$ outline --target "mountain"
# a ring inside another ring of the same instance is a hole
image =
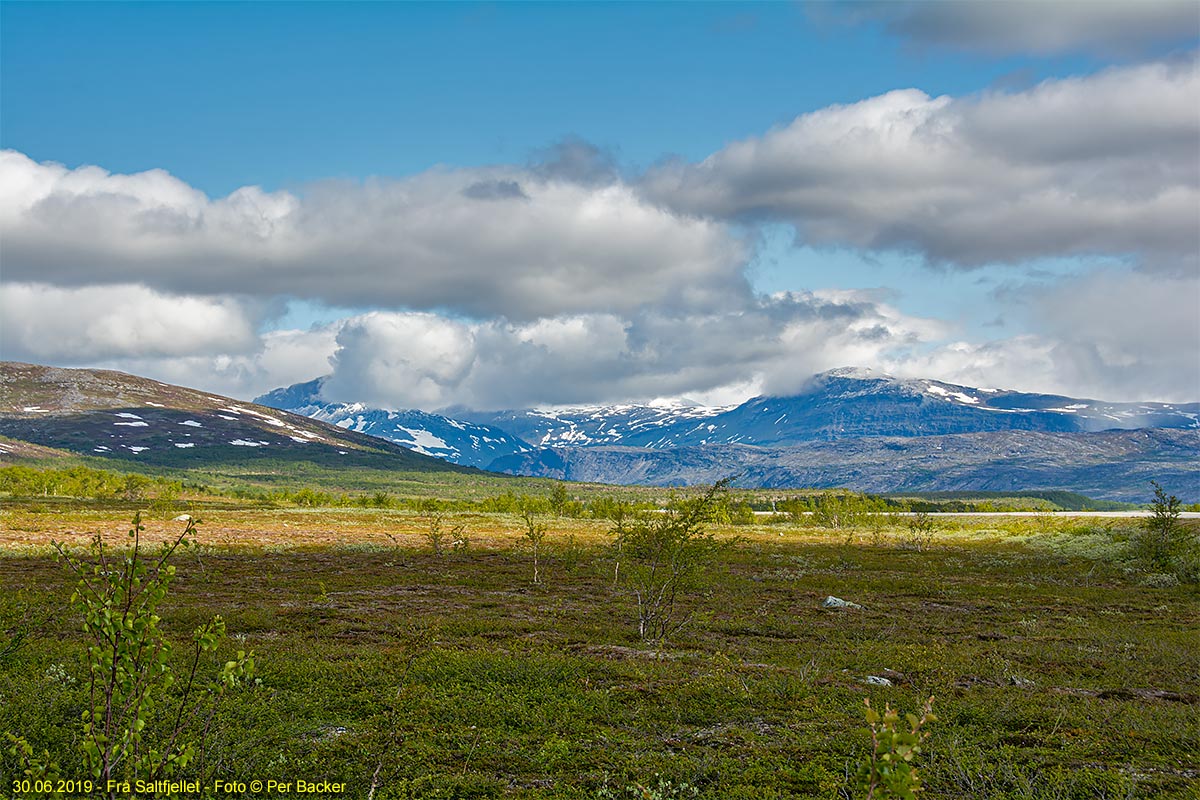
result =
[[[800,394],[782,397],[762,396],[733,407],[665,406],[615,406],[544,411],[463,412],[461,418],[500,427],[542,447],[606,445],[663,448],[723,444],[782,446],[806,442],[880,436],[907,437],[1012,430],[1055,432],[1090,432],[1113,429],[1170,428],[1200,428],[1200,404],[1116,403],[1060,396],[974,388],[931,380],[903,380],[869,370],[846,368],[817,374]]]
[[[276,390],[255,400],[263,404],[322,419],[437,454],[457,454],[460,461],[486,467],[488,454],[497,459],[537,447],[625,446],[658,449],[723,444],[776,446],[864,437],[912,437],[1013,430],[1052,432],[1092,432],[1114,429],[1171,428],[1200,429],[1200,403],[1120,403],[956,385],[934,380],[903,380],[869,370],[844,368],[815,375],[801,393],[782,397],[762,396],[736,406],[712,407],[682,402],[495,411],[447,410],[448,417],[413,411],[385,412],[356,403],[330,403],[320,398],[321,379]],[[441,442],[435,450],[420,443],[435,439]]]
[[[455,409],[450,412],[461,419],[502,428],[527,441],[542,447],[616,445],[647,447],[665,447],[675,445],[675,439],[693,432],[706,430],[707,420],[731,410],[737,406],[710,407],[684,401],[665,401],[642,405],[636,404],[603,405],[488,412]]]
[[[255,402],[268,407],[285,410],[334,425],[342,429],[367,434],[387,440],[419,453],[444,459],[453,463],[483,468],[498,458],[533,450],[530,444],[497,427],[469,422],[416,410],[391,411],[370,408],[360,403],[328,403],[319,399],[323,378],[311,381],[276,390],[256,398]]]
[[[346,430],[317,420],[221,396],[112,371],[56,368],[13,362],[0,363],[0,460],[45,456],[56,451],[158,466],[183,468],[216,464],[304,463],[343,467],[367,467],[407,472],[462,471],[454,465],[368,435]]]
[[[605,446],[547,448],[499,459],[490,467],[495,471],[568,480],[668,486],[709,483],[736,474],[735,485],[760,488],[844,487],[866,492],[997,491],[1059,488],[1102,499],[1138,502],[1146,498],[1150,480],[1157,480],[1188,501],[1200,500],[1200,430],[1145,429],[1092,432],[998,431],[918,437],[862,437],[806,442],[783,447],[719,444],[662,449]]]
[[[386,411],[322,400],[320,380],[281,389],[259,398],[259,402],[390,439],[399,444],[500,472],[600,482],[673,485],[703,483],[740,472],[739,485],[768,487],[845,486],[870,491],[917,491],[1067,489],[1116,500],[1143,498],[1148,479],[1165,481],[1191,497],[1200,498],[1200,403],[1121,403],[957,385],[933,380],[899,379],[869,370],[847,368],[816,374],[797,395],[757,397],[735,406],[709,407],[685,402],[551,408],[483,412],[457,408],[438,415],[415,411]]]

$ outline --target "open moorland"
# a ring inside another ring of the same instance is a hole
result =
[[[1140,523],[1131,519],[975,516],[912,520],[873,514],[840,529],[798,514],[705,526],[713,545],[680,591],[672,620],[686,623],[664,641],[643,640],[630,576],[635,554],[615,549],[614,521],[555,515],[324,507],[251,508],[213,502],[199,511],[194,545],[171,556],[177,572],[158,610],[176,676],[189,674],[194,629],[220,614],[228,636],[200,655],[196,675],[213,676],[240,651],[253,654],[254,670],[200,709],[183,735],[197,744],[194,758],[173,775],[221,796],[269,796],[250,788],[253,781],[330,783],[328,796],[354,798],[829,798],[865,796],[853,777],[872,749],[863,700],[915,713],[932,696],[934,719],[915,763],[928,798],[1194,798],[1200,778],[1200,592],[1188,582],[1138,566],[1129,553]],[[55,503],[9,500],[0,516],[0,729],[25,738],[36,757],[49,755],[62,779],[86,779],[81,718],[89,707],[87,639],[70,598],[78,579],[55,556],[52,539],[85,561],[92,534],[123,547],[136,502]],[[167,741],[187,682],[180,678],[146,714],[145,742]],[[171,509],[146,516],[143,553],[179,534],[185,525]],[[0,759],[1,795],[36,796],[11,789],[32,761],[6,744]],[[825,608],[829,595],[862,607]],[[531,521],[539,531],[536,583]],[[214,782],[245,782],[241,792]]]

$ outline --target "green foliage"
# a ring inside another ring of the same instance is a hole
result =
[[[30,600],[27,589],[22,589],[12,594],[13,603],[0,609],[0,667],[32,640],[41,635],[45,625],[59,613],[59,609],[45,602],[37,602]]]
[[[590,516],[595,519],[606,519],[616,523],[635,512],[635,506],[631,503],[607,496],[601,496],[592,500],[587,506]]]
[[[756,521],[754,510],[749,502],[741,501],[736,501],[726,496],[722,496],[717,499],[712,512],[712,521],[718,524],[740,526],[754,525]]]
[[[622,576],[637,602],[639,636],[646,641],[662,641],[685,626],[691,617],[691,613],[682,612],[678,604],[682,596],[698,588],[705,571],[720,545],[705,527],[712,519],[718,498],[730,482],[726,479],[713,485],[702,497],[679,501],[661,513],[644,513],[617,521],[612,530],[617,558],[616,575]]]
[[[871,707],[869,699],[864,700],[867,720],[872,740],[872,750],[868,758],[860,764],[856,776],[858,788],[864,791],[866,800],[915,800],[923,784],[912,761],[922,752],[922,744],[930,734],[922,728],[937,719],[932,713],[932,697],[926,701],[920,718],[910,713],[905,715],[903,725],[898,712],[886,704],[883,715]]]
[[[564,484],[556,482],[551,490],[549,502],[552,512],[559,517],[564,516],[564,512],[568,503],[571,499]]]
[[[523,536],[531,548],[533,563],[533,571],[532,582],[538,585],[541,581],[539,566],[539,554],[541,546],[547,532],[547,526],[538,519],[536,508],[535,504],[527,504],[520,514],[524,525]]]
[[[826,494],[817,498],[813,510],[813,520],[819,526],[837,529],[863,527],[869,525],[875,515],[882,514],[886,511],[886,504],[875,498],[854,494]]]
[[[57,763],[48,750],[44,750],[38,755],[34,748],[24,739],[6,731],[5,737],[9,744],[9,753],[16,759],[20,769],[20,776],[29,781],[55,781],[60,778],[61,772]],[[50,792],[39,793],[50,795]]]
[[[459,522],[454,524],[447,530],[445,526],[446,519],[444,514],[439,511],[432,511],[427,518],[428,527],[424,536],[434,555],[440,558],[446,554],[448,550],[458,553],[465,552],[469,545],[469,537],[466,531],[466,523]]]
[[[676,782],[656,774],[653,781],[648,781],[644,784],[639,782],[615,786],[607,780],[599,789],[596,796],[599,800],[683,800],[687,798],[696,798],[701,795],[698,787],[683,781]]]
[[[919,552],[923,552],[928,549],[932,541],[935,525],[933,517],[927,511],[915,511],[907,521],[909,536],[905,544]]]
[[[81,746],[87,771],[101,781],[138,778],[153,780],[170,776],[197,756],[196,743],[182,737],[205,703],[252,676],[253,656],[240,651],[235,660],[227,662],[210,684],[198,685],[197,671],[202,654],[214,652],[225,635],[225,622],[218,616],[196,628],[192,637],[193,655],[183,690],[165,741],[156,746],[144,740],[144,732],[162,696],[177,682],[170,663],[173,648],[160,631],[157,609],[168,594],[175,567],[167,563],[177,549],[189,546],[199,520],[188,518],[183,532],[162,546],[157,558],[147,558],[141,546],[141,514],[133,516],[129,548],[122,554],[109,553],[99,533],[92,538],[90,564],[75,558],[60,542],[53,543],[59,557],[79,580],[70,602],[83,619],[83,630],[88,640],[88,710],[84,712]]]
[[[1132,540],[1134,555],[1146,567],[1162,570],[1178,570],[1182,567],[1187,567],[1194,558],[1196,545],[1194,533],[1180,523],[1181,501],[1174,495],[1169,496],[1157,482],[1151,481],[1154,491],[1154,499],[1150,506],[1151,516],[1146,519],[1142,528]]]
[[[160,611],[164,636],[177,644],[170,663],[179,679],[159,697],[143,732],[147,744],[166,742],[189,667],[188,633],[216,613],[224,613],[229,633],[219,652],[243,647],[273,665],[260,690],[240,689],[201,711],[192,729],[198,755],[175,779],[275,776],[348,781],[344,798],[454,797],[591,798],[606,790],[623,799],[663,790],[657,775],[708,800],[863,797],[852,779],[870,741],[861,717],[861,680],[887,667],[906,676],[873,700],[916,712],[930,693],[938,697],[934,736],[915,759],[926,797],[1008,800],[1190,797],[1200,736],[1194,721],[1194,625],[1198,598],[1190,586],[1144,590],[1142,573],[1123,570],[1139,521],[1054,519],[1055,531],[1042,531],[1032,518],[942,520],[938,547],[918,558],[845,537],[792,529],[745,531],[745,544],[718,549],[679,603],[696,614],[668,648],[637,644],[632,595],[610,592],[612,564],[601,574],[595,544],[613,525],[602,521],[554,521],[540,552],[546,574],[537,591],[520,591],[529,574],[529,555],[511,548],[523,521],[515,514],[478,521],[487,541],[461,569],[448,570],[421,538],[428,513],[409,498],[397,498],[406,514],[381,514],[359,508],[304,512],[221,511],[225,529],[278,531],[286,524],[338,529],[341,543],[263,549],[233,541],[173,555],[179,572]],[[88,656],[75,614],[58,613],[0,667],[0,729],[26,735],[34,760],[52,755],[64,777],[85,778],[78,717],[88,706]],[[0,588],[26,587],[27,595],[0,590],[0,626],[22,619],[23,608],[65,604],[76,581],[42,554],[7,551],[0,559]],[[108,503],[56,515],[4,511],[4,522],[17,531],[96,529],[114,516]],[[11,781],[33,766],[0,740],[0,797],[12,794]],[[830,592],[861,602],[870,612],[827,612],[815,607]],[[353,545],[391,529],[400,549]],[[571,533],[584,548],[578,570],[566,570]],[[196,674],[211,677],[231,655],[203,658]],[[890,539],[908,534],[904,518],[888,523]],[[440,500],[449,523],[463,498]],[[610,490],[613,500],[660,496]],[[859,566],[839,570],[844,553]]]
[[[0,492],[6,492],[15,497],[67,497],[91,499],[116,498],[127,500],[139,500],[151,495],[157,498],[176,499],[182,490],[182,482],[132,473],[126,474],[80,466],[63,469],[38,469],[21,465],[0,467]]]

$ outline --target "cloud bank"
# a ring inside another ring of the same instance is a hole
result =
[[[472,315],[530,319],[562,313],[630,310],[645,305],[716,305],[728,294],[749,291],[741,270],[748,254],[745,245],[721,222],[676,214],[642,198],[634,188],[614,180],[600,185],[559,178],[553,164],[534,170],[511,168],[434,170],[407,179],[315,184],[302,195],[245,187],[215,201],[162,170],[118,176],[96,167],[69,169],[6,150],[0,154],[0,221],[7,281],[49,281],[62,287],[136,283],[168,293],[299,297],[336,305],[449,309]]]
[[[1200,10],[1192,0],[1139,0],[1130,3],[1089,0],[1007,0],[1003,2],[969,2],[962,0],[870,0],[849,3],[821,4],[813,9],[818,16],[853,23],[881,22],[888,32],[914,44],[992,54],[1029,53],[1040,55],[1086,52],[1119,57],[1135,55],[1166,46],[1186,44],[1200,34]]]
[[[794,224],[800,239],[810,244],[917,253],[933,263],[961,267],[1024,262],[1040,258],[1101,255],[1130,259],[1148,269],[1195,272],[1200,245],[1197,211],[1200,206],[1200,65],[1193,60],[1110,69],[1087,77],[1047,81],[1027,91],[963,97],[931,97],[916,89],[900,90],[849,105],[828,107],[802,116],[761,136],[734,142],[699,163],[668,163],[645,176],[644,192],[677,211],[714,218],[781,221]]]
[[[732,401],[756,392],[794,392],[813,372],[844,365],[882,367],[896,374],[1117,399],[1196,400],[1200,395],[1197,310],[1200,305],[1200,70],[1194,57],[1048,81],[1025,91],[936,98],[911,88],[807,113],[766,133],[736,141],[696,163],[664,163],[641,175],[622,175],[609,155],[577,139],[563,142],[528,164],[428,171],[408,178],[322,183],[291,192],[248,187],[214,199],[160,169],[132,175],[34,161],[15,151],[0,151],[0,245],[3,264],[0,340],[6,358],[117,368],[243,397],[328,373],[330,397],[394,408],[463,405],[485,408],[621,401],[685,395]],[[787,222],[805,244],[912,253],[941,268],[1009,265],[1017,282],[1038,259],[1101,256],[1108,266],[1054,283],[1014,283],[996,296],[996,307],[1021,324],[1016,334],[992,341],[965,340],[953,324],[903,313],[886,293],[839,289],[833,273],[808,290],[763,297],[750,287],[756,224]],[[363,310],[309,330],[269,330],[286,297]]]

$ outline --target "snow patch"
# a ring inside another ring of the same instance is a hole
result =
[[[242,439],[231,440],[230,444],[237,446],[256,447],[265,446],[269,443],[261,441],[253,441]]]
[[[173,445],[177,448],[191,448],[196,445],[193,443],[176,443]]]
[[[183,426],[195,427],[199,428],[204,426],[202,424],[196,421],[192,420],[187,420],[180,423],[179,424]]]
[[[412,443],[411,449],[426,455],[437,455],[430,450],[435,449],[445,451],[458,452],[455,448],[451,447],[442,439],[423,429],[412,429],[397,425],[397,430],[403,431],[411,437]]]
[[[120,418],[138,420],[144,419],[136,414],[122,412],[113,415]]]
[[[113,426],[145,427],[149,427],[148,423],[141,421],[135,421],[133,422],[115,422]]]

